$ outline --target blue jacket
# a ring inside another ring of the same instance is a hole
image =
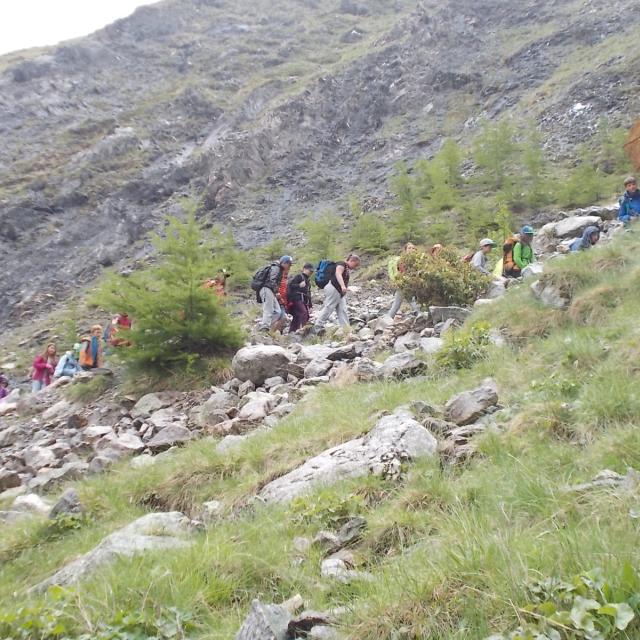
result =
[[[591,235],[596,234],[600,235],[600,229],[595,226],[590,226],[585,229],[581,238],[578,238],[571,243],[570,247],[570,251],[575,252],[592,248]]]
[[[640,190],[637,190],[632,194],[626,191],[619,201],[619,206],[618,219],[622,221],[623,223],[628,224],[631,218],[640,216]]]

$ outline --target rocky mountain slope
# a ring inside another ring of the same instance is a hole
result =
[[[553,256],[536,282],[516,282],[472,308],[442,307],[387,318],[390,296],[373,297],[369,291],[352,292],[355,334],[342,344],[247,345],[234,355],[231,380],[205,392],[161,392],[132,398],[119,387],[97,387],[100,399],[72,393],[105,378],[100,373],[53,385],[36,396],[16,394],[1,404],[0,439],[0,636],[54,640],[124,638],[274,640],[317,638],[372,640],[438,638],[513,640],[519,637],[599,637],[614,640],[636,637],[640,629],[637,523],[640,492],[637,379],[638,330],[631,321],[640,297],[637,233],[624,233],[605,209],[596,210],[610,229],[598,247],[562,258],[556,252],[598,216],[573,216],[548,225],[535,239],[540,250]]]
[[[505,3],[497,0],[432,2],[330,0],[239,1],[213,0],[164,0],[85,38],[49,49],[14,53],[0,59],[0,128],[4,143],[0,152],[0,250],[5,258],[3,286],[0,292],[0,322],[12,323],[48,308],[69,291],[92,281],[105,266],[124,264],[149,253],[145,235],[188,194],[201,199],[201,216],[232,230],[245,248],[264,243],[276,234],[296,237],[296,224],[305,211],[342,210],[349,193],[370,196],[374,207],[388,205],[387,179],[395,161],[431,155],[446,135],[468,141],[481,118],[512,114],[535,121],[544,134],[552,156],[572,155],[575,143],[589,138],[601,114],[626,127],[639,110],[640,53],[631,43],[640,18],[631,0],[610,3],[546,0]]]

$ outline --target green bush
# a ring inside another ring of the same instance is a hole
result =
[[[490,282],[490,278],[480,273],[468,263],[462,261],[458,253],[453,249],[446,247],[435,257],[423,252],[415,252],[402,257],[407,270],[399,278],[399,287],[409,299],[415,297],[420,304],[445,305],[470,305],[485,291]]]
[[[468,327],[455,331],[446,332],[443,347],[436,356],[436,363],[445,369],[454,370],[471,368],[477,362],[487,357],[490,340],[490,324],[485,322],[476,322]]]
[[[520,609],[523,624],[511,633],[493,635],[487,640],[557,640],[570,639],[601,640],[638,637],[637,615],[640,598],[640,583],[637,572],[630,565],[626,565],[618,584],[612,585],[605,580],[602,570],[598,569],[577,576],[567,583],[553,578],[536,582],[529,586],[530,603]]]
[[[289,514],[292,520],[296,525],[303,526],[312,524],[323,527],[338,528],[355,515],[361,514],[364,507],[364,500],[359,496],[341,496],[329,490],[326,490],[310,497],[306,496],[300,497],[292,501],[289,510]]]
[[[196,220],[192,210],[183,221],[173,217],[168,218],[164,237],[154,236],[153,241],[158,253],[157,263],[148,269],[134,273],[128,277],[114,276],[102,285],[99,296],[102,305],[119,312],[127,312],[133,320],[133,326],[127,337],[134,345],[119,351],[120,356],[133,367],[153,371],[184,368],[194,370],[200,359],[209,356],[223,355],[241,344],[242,337],[240,328],[230,317],[220,299],[202,287],[202,283],[216,271],[214,240]]]

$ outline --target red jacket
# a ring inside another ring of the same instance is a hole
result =
[[[50,365],[47,364],[47,357],[40,355],[34,359],[32,380],[42,382],[46,385],[49,385],[56,367],[58,360],[54,357],[51,361]]]

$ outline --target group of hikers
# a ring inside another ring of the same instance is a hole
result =
[[[96,324],[91,327],[89,334],[83,337],[59,358],[56,343],[49,343],[43,352],[36,355],[33,361],[30,373],[32,392],[36,393],[48,386],[56,379],[63,377],[72,377],[84,371],[98,370],[104,368],[104,353],[111,348],[130,346],[130,342],[119,332],[133,327],[131,320],[126,312],[115,315],[105,329],[100,324]],[[8,395],[8,381],[6,377],[0,375],[0,401]]]
[[[340,327],[347,330],[350,326],[347,307],[350,273],[360,266],[361,260],[356,254],[350,254],[344,261],[321,260],[317,268],[310,262],[305,263],[300,273],[292,276],[293,257],[286,255],[257,271],[251,285],[256,294],[257,302],[262,305],[262,316],[259,326],[259,331],[273,335],[284,332],[290,315],[289,334],[320,334],[331,317],[335,313]],[[529,269],[536,259],[532,244],[535,232],[532,226],[524,225],[518,234],[514,234],[505,240],[502,247],[502,256],[491,270],[489,263],[489,255],[498,244],[490,238],[483,238],[479,243],[477,250],[462,259],[484,275],[496,278],[513,279],[527,277]],[[624,180],[625,191],[619,202],[618,218],[627,227],[634,218],[640,218],[640,192],[637,188],[637,180],[630,176]],[[581,237],[574,240],[568,247],[570,252],[586,251],[597,244],[601,235],[601,229],[594,225],[586,227]],[[399,276],[405,269],[402,255],[418,250],[415,244],[407,242],[401,255],[390,259],[388,268],[390,282],[397,283]],[[315,273],[315,284],[324,291],[324,303],[314,323],[310,322],[312,305],[311,284]],[[400,309],[404,299],[401,289],[397,289],[388,315],[393,319]],[[429,250],[432,256],[437,256],[444,246],[437,243]],[[418,308],[415,300],[410,302],[415,312]]]
[[[273,335],[283,333],[288,322],[288,334],[321,334],[331,317],[336,314],[339,327],[347,331],[350,326],[347,305],[347,298],[351,273],[359,268],[362,259],[352,252],[342,261],[321,260],[317,268],[310,262],[306,262],[299,273],[292,275],[291,271],[294,261],[290,255],[284,255],[278,260],[259,269],[254,276],[251,285],[262,308],[259,331]],[[126,313],[116,314],[103,332],[101,325],[94,325],[87,336],[83,338],[58,359],[56,344],[48,344],[44,352],[35,357],[30,374],[33,392],[38,392],[57,378],[103,367],[105,349],[127,346],[131,343],[118,332],[123,329],[131,329],[131,320]],[[532,243],[535,230],[529,225],[524,225],[520,232],[509,237],[503,244],[502,257],[491,271],[489,264],[489,255],[498,244],[490,238],[482,238],[477,250],[462,259],[483,275],[509,279],[526,277],[528,268],[536,261]],[[640,218],[640,195],[636,178],[629,176],[624,181],[625,190],[619,201],[618,219],[627,227],[636,219]],[[581,236],[568,245],[571,252],[588,250],[599,242],[601,231],[596,225],[586,228]],[[388,268],[390,282],[396,285],[405,268],[402,257],[419,249],[412,243],[406,243],[401,255],[390,258]],[[202,286],[221,298],[227,295],[226,286],[230,272],[222,268],[214,278],[204,281]],[[311,323],[312,297],[312,278],[318,288],[324,290],[324,303],[313,324]],[[404,298],[402,291],[397,287],[388,316],[394,318],[401,308]],[[7,397],[9,384],[8,378],[0,374],[0,401]],[[444,249],[440,243],[430,248],[431,256],[436,257]],[[419,309],[414,299],[411,303],[414,312]]]

